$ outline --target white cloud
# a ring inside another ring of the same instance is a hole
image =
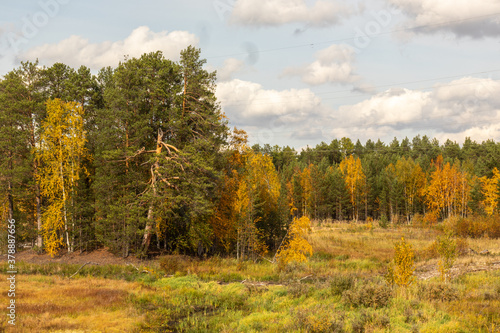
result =
[[[436,84],[432,91],[428,92],[398,88],[393,88],[353,105],[340,106],[335,120],[338,125],[334,131],[336,135],[352,134],[346,136],[350,137],[354,134],[358,134],[360,138],[390,138],[407,133],[432,135],[441,138],[462,141],[466,136],[470,136],[477,140],[500,139],[500,82],[491,79],[466,77],[451,82]]]
[[[320,99],[310,89],[291,89],[283,90],[265,89],[261,84],[235,79],[227,82],[222,82],[217,85],[216,95],[221,104],[223,112],[228,116],[231,126],[236,126],[245,130],[249,133],[251,143],[258,143],[262,144],[280,141],[293,146],[299,141],[306,138],[311,141],[324,139],[321,131],[322,121],[325,117],[326,108],[322,105]]]
[[[405,137],[412,138],[418,134],[438,138],[442,143],[449,139],[462,143],[467,135],[477,141],[491,139],[500,140],[500,79],[465,77],[457,80],[437,84],[429,91],[414,90],[403,88],[392,88],[352,105],[344,105],[334,109],[325,106],[319,97],[308,89],[269,90],[256,83],[238,80],[232,80],[218,84],[216,95],[229,119],[231,124],[243,128],[248,131],[253,142],[264,143],[278,142],[282,145],[290,144],[295,146],[310,145],[335,138],[348,137],[354,140],[359,139],[363,142],[369,139],[375,140],[380,139],[388,144],[395,136],[401,140]]]
[[[37,58],[43,63],[62,62],[73,67],[77,67],[84,65],[94,69],[98,69],[107,66],[116,66],[123,58],[126,55],[133,57],[138,57],[144,53],[161,50],[166,58],[175,60],[179,58],[180,51],[190,45],[198,45],[198,38],[194,35],[185,31],[175,31],[169,32],[165,31],[157,32],[151,31],[147,26],[141,26],[132,31],[130,35],[123,40],[114,42],[109,41],[92,44],[89,40],[79,36],[72,36],[55,44],[46,44],[29,49],[21,55],[21,59],[33,60]]]
[[[344,45],[332,45],[329,47],[319,51],[315,54],[315,61],[307,65],[296,67],[291,67],[287,68],[283,71],[283,75],[295,75],[300,76],[303,82],[312,85],[319,85],[327,83],[352,83],[359,80],[358,76],[354,74],[353,61],[354,63],[354,51],[350,46]]]
[[[460,37],[468,36],[473,38],[492,37],[496,37],[500,36],[500,2],[496,0],[478,0],[474,1],[468,0],[386,0],[391,4],[398,8],[409,17],[408,27],[421,27],[414,31],[418,33],[450,32]]]
[[[217,76],[218,82],[228,81],[232,79],[233,75],[237,72],[241,71],[244,67],[245,63],[244,61],[233,58],[229,58],[224,61],[223,67],[219,69],[217,69]]]
[[[421,120],[424,116],[424,110],[430,105],[429,93],[394,88],[378,94],[369,99],[353,105],[339,107],[339,113],[348,117],[343,121],[350,122],[361,122],[366,125],[371,126],[385,126],[383,125],[395,126],[399,124],[411,124]]]
[[[264,89],[261,84],[235,79],[230,81],[217,84],[216,95],[222,106],[223,110],[228,116],[232,123],[251,125],[259,124],[263,126],[273,126],[270,122],[284,124],[293,124],[298,123],[317,112],[321,104],[320,100],[313,92],[308,89],[270,90]]]
[[[308,6],[305,0],[236,0],[230,19],[231,23],[250,26],[276,26],[291,23],[303,23],[312,26],[324,27],[338,24],[341,19],[345,18],[351,14],[352,10],[334,1],[320,0],[316,1],[312,6]]]

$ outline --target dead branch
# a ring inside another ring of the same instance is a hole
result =
[[[99,265],[98,263],[92,262],[87,262],[83,264],[75,273],[68,277],[69,278],[71,278],[77,274],[78,274],[81,269],[87,265]]]
[[[132,263],[128,263],[125,265],[129,266],[133,266],[131,267],[135,268],[138,272],[143,273],[147,273],[149,274],[152,273],[146,270],[142,270],[142,271],[133,264]]]
[[[312,277],[314,275],[310,274],[312,275],[308,275],[302,278],[298,279],[299,282],[305,279]]]

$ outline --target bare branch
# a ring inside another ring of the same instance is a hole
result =
[[[99,265],[98,263],[92,262],[87,262],[83,264],[75,273],[68,277],[69,278],[71,278],[77,274],[78,274],[81,269],[87,265]]]

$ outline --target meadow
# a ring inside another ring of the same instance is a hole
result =
[[[308,262],[291,264],[281,268],[267,260],[241,262],[229,257],[194,258],[185,256],[163,256],[139,265],[74,265],[54,263],[38,264],[19,261],[16,288],[17,320],[15,329],[3,320],[0,327],[7,332],[500,332],[500,241],[488,237],[456,239],[456,255],[445,282],[439,268],[440,255],[436,249],[436,240],[446,232],[445,223],[431,228],[410,227],[405,225],[379,225],[378,221],[363,223],[331,222],[315,223],[307,237],[314,251]],[[413,248],[415,263],[412,284],[402,287],[388,283],[386,276],[395,254],[395,245],[403,237]],[[1,264],[2,280],[6,280],[7,264]],[[8,304],[6,292],[0,294],[0,304]]]

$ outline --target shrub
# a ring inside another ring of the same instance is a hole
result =
[[[342,295],[343,292],[351,289],[354,285],[354,277],[349,275],[336,275],[331,278],[330,283],[330,289],[333,295],[335,296]]]
[[[299,283],[294,283],[290,284],[287,288],[288,294],[289,294],[293,297],[309,296],[312,291],[312,289],[309,285],[298,282]]]
[[[423,283],[418,285],[418,295],[421,300],[434,301],[442,301],[446,302],[453,301],[458,299],[460,295],[459,291],[451,285],[442,283]]]
[[[392,297],[392,292],[391,288],[386,285],[369,283],[365,285],[358,285],[356,288],[343,292],[342,299],[344,303],[349,306],[357,308],[360,307],[364,307],[381,308],[387,306],[389,302]]]
[[[438,213],[436,212],[429,212],[425,214],[424,218],[424,222],[427,227],[431,227],[436,225],[438,221]]]
[[[400,241],[395,243],[394,247],[395,251],[394,259],[392,265],[389,266],[387,275],[386,276],[386,281],[391,285],[395,284],[401,287],[406,287],[410,285],[414,280],[413,271],[414,273],[414,253],[413,249],[411,245],[405,241],[403,236]]]
[[[378,223],[381,228],[386,229],[388,228],[389,224],[389,222],[387,217],[384,213],[384,215],[382,215]]]
[[[462,237],[480,238],[486,236],[492,238],[500,238],[500,217],[497,213],[497,215],[490,216],[474,215],[469,217],[457,219],[452,221],[448,223],[448,228],[453,231],[455,235]]]
[[[295,218],[289,228],[288,238],[282,248],[281,246],[276,255],[279,269],[284,269],[289,263],[296,262],[307,262],[307,255],[310,256],[314,253],[312,247],[305,238],[306,233],[310,231],[311,223],[308,217],[304,216],[299,219]]]
[[[363,312],[361,312],[356,316],[354,317],[351,323],[351,331],[354,333],[364,333],[366,324],[370,321],[370,317],[367,313]]]
[[[457,246],[455,240],[449,232],[444,235],[438,237],[436,241],[437,247],[437,251],[440,255],[440,259],[438,263],[438,267],[442,280],[446,282],[449,271],[452,267],[456,258],[457,254]]]
[[[191,260],[189,257],[180,255],[168,255],[160,259],[160,267],[164,270],[166,274],[170,274],[171,275],[177,273],[186,274]]]
[[[327,310],[318,305],[310,309],[300,309],[294,313],[295,322],[295,326],[298,330],[307,332],[328,333],[341,333],[345,332],[344,327],[344,322],[340,314],[334,313],[332,314],[330,309]]]
[[[426,220],[425,220],[423,215],[418,213],[417,213],[412,217],[411,221],[412,225],[417,228],[425,228],[427,227]]]

